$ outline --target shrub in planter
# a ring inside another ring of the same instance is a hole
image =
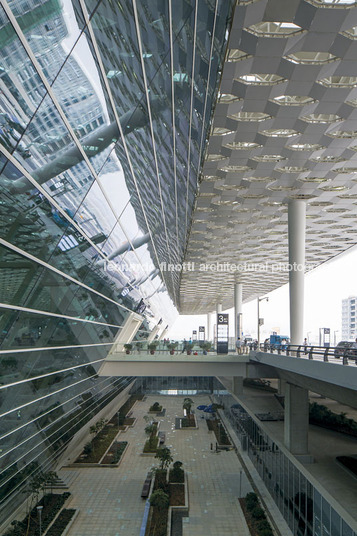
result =
[[[133,345],[128,343],[123,345],[125,346],[124,347],[126,351],[126,354],[130,354],[131,351],[133,347]]]
[[[148,350],[149,350],[151,355],[155,354],[155,353],[157,346],[158,343],[153,342],[155,343],[150,343],[148,346]]]
[[[173,355],[175,354],[175,350],[178,344],[179,343],[176,342],[172,343],[168,343],[167,346],[170,351],[170,354]]]
[[[149,411],[157,411],[157,412],[161,411],[162,407],[158,402],[156,402],[150,407]]]
[[[271,529],[270,528],[268,529],[264,529],[260,531],[259,532],[259,536],[273,536],[273,533]]]
[[[169,494],[169,484],[167,481],[167,473],[166,469],[162,470],[163,469],[156,469],[155,473],[155,477],[154,490],[160,489],[164,491],[165,493]]]
[[[152,493],[150,499],[150,504],[160,510],[162,510],[168,507],[169,505],[169,497],[167,493],[165,493],[162,489],[158,489]]]
[[[252,518],[256,520],[264,520],[265,518],[266,517],[264,512],[263,509],[258,506],[256,506],[251,512]]]
[[[85,444],[83,449],[83,453],[88,456],[90,454],[91,454],[93,449],[92,444],[93,443],[89,442]]]
[[[256,526],[259,532],[259,533],[264,530],[268,530],[271,531],[271,528],[269,523],[267,519],[262,519],[257,522]]]
[[[193,343],[187,343],[186,348],[187,355],[191,355],[193,347],[194,346]]]
[[[173,469],[170,470],[170,482],[181,483],[185,482],[184,481],[184,470],[181,468],[183,464],[179,461],[175,461],[173,465]]]
[[[143,343],[141,342],[136,342],[135,345],[136,348],[138,353],[140,353],[141,350],[143,346]]]
[[[247,509],[250,510],[254,509],[259,503],[258,498],[256,494],[252,492],[251,492],[247,494],[245,498]]]
[[[212,344],[210,342],[206,341],[201,343],[200,346],[202,348],[204,356],[205,355],[207,355],[208,351],[210,351]]]

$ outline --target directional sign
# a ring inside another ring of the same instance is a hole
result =
[[[228,348],[229,332],[228,328],[229,322],[229,314],[219,313],[217,315],[217,354],[228,354]]]

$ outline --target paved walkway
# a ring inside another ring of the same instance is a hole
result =
[[[215,453],[210,446],[215,444],[214,434],[208,432],[207,426],[203,419],[198,419],[199,429],[191,431],[175,430],[175,417],[182,415],[183,396],[148,396],[144,401],[135,403],[133,414],[137,419],[135,426],[124,433],[120,433],[119,438],[129,442],[129,447],[119,468],[79,468],[77,476],[70,485],[71,498],[66,507],[78,508],[80,512],[70,531],[68,536],[138,536],[144,511],[145,502],[140,496],[143,483],[148,470],[153,466],[157,466],[157,459],[141,456],[146,437],[144,431],[146,424],[143,418],[152,403],[158,400],[166,409],[166,416],[158,418],[161,430],[166,432],[166,445],[170,447],[174,461],[181,460],[188,475],[189,498],[190,506],[189,517],[183,520],[183,536],[250,536],[238,501],[240,482],[240,472],[241,466],[234,451]],[[208,396],[194,396],[194,406],[211,403]],[[252,489],[243,472],[242,485],[242,496]],[[60,476],[65,477],[67,472],[73,470],[64,468],[59,471]]]

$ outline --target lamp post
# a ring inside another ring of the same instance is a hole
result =
[[[43,506],[37,506],[37,510],[39,518],[39,536],[42,536],[42,512]]]
[[[336,334],[339,333],[339,330],[335,330],[334,333],[334,345],[336,348],[336,343],[337,337],[336,339]]]
[[[257,336],[258,348],[259,350],[260,338],[260,324],[261,326],[260,317],[260,309],[259,305],[261,301],[265,301],[263,300],[269,301],[269,297],[267,297],[259,298],[258,296],[257,301]]]

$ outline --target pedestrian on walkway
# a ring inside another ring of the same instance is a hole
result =
[[[242,342],[240,338],[241,337],[238,337],[236,343],[236,350],[237,354],[241,355],[242,353]]]

